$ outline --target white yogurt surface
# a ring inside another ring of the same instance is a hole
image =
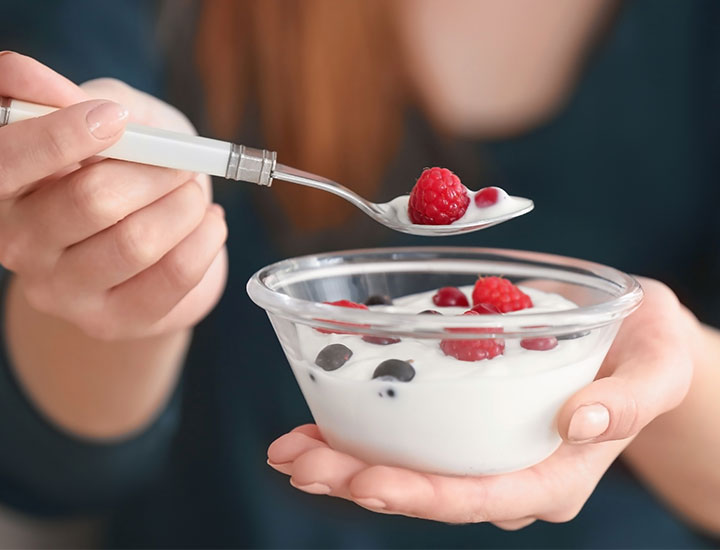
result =
[[[543,352],[527,350],[521,347],[519,339],[505,339],[505,353],[492,359],[473,362],[460,361],[443,353],[437,339],[416,339],[404,338],[398,343],[387,345],[379,345],[366,342],[358,335],[342,334],[324,334],[306,326],[298,326],[302,356],[312,362],[323,348],[332,343],[344,344],[353,351],[353,357],[341,368],[330,374],[352,380],[371,380],[373,372],[379,363],[388,358],[411,360],[416,373],[412,383],[445,379],[485,376],[500,376],[526,374],[551,368],[575,355],[587,345],[581,339],[564,341],[554,349]],[[416,313],[428,309],[433,309],[445,315],[461,315],[470,308],[460,307],[438,307],[431,302],[435,291],[395,299],[393,306],[371,306],[369,309],[401,313]],[[531,297],[534,306],[532,311],[541,312],[573,309],[575,304],[559,295],[521,287],[523,291]],[[462,288],[471,304],[472,287]]]
[[[467,363],[444,354],[439,347],[440,339],[403,338],[401,342],[383,346],[363,341],[360,335],[324,334],[304,325],[284,325],[274,324],[304,396],[323,435],[333,448],[352,454],[371,463],[403,466],[418,470],[455,475],[495,474],[524,468],[541,461],[553,452],[561,442],[555,423],[557,411],[570,396],[594,378],[617,330],[617,325],[597,329],[577,339],[559,341],[556,348],[546,351],[524,350],[517,339],[506,339],[503,356]],[[469,308],[439,308],[432,303],[433,291],[395,299],[393,306],[372,306],[372,309],[410,313],[434,308],[445,315],[460,314]],[[416,373],[410,382],[371,378],[375,369],[385,359],[411,360]],[[340,342],[352,350],[353,355],[345,365],[334,371],[326,371],[314,364],[316,356],[326,345]],[[574,304],[561,296],[527,288],[521,288],[532,298],[535,310],[555,311],[574,308]],[[464,288],[470,302],[471,288]],[[297,333],[285,332],[289,328]]]
[[[498,199],[496,203],[490,206],[484,207],[478,207],[475,202],[475,197],[479,191],[474,191],[468,190],[470,202],[464,215],[449,225],[460,225],[473,224],[485,220],[507,215],[513,212],[526,208],[528,205],[528,200],[523,198],[510,196],[503,190],[498,188]],[[395,198],[389,203],[396,213],[400,222],[404,224],[413,224],[408,215],[409,195],[404,195]]]

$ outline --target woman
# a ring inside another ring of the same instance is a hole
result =
[[[32,402],[53,424],[77,436],[99,440],[143,432],[170,398],[191,328],[213,305],[223,284],[223,218],[199,196],[193,176],[114,162],[74,165],[118,138],[126,112],[113,104],[98,122],[91,113],[98,103],[81,103],[36,124],[5,128],[2,262],[18,274],[8,288],[6,338],[14,373]],[[210,48],[213,53],[247,51],[264,56],[254,69],[268,67],[268,74],[250,73],[258,84],[261,119],[268,144],[281,151],[286,162],[348,181],[367,195],[398,194],[391,184],[381,189],[363,186],[363,182],[378,183],[387,169],[381,155],[399,152],[389,170],[404,176],[397,179],[406,191],[407,171],[424,164],[446,164],[464,175],[478,172],[477,152],[470,141],[445,144],[415,162],[406,161],[428,141],[435,148],[437,141],[423,124],[399,141],[403,120],[380,115],[392,114],[402,105],[423,104],[438,125],[455,134],[525,135],[561,106],[594,39],[610,15],[607,3],[555,4],[538,12],[508,11],[501,4],[455,4],[457,13],[438,4],[398,5],[397,19],[383,19],[383,11],[371,3],[351,4],[353,13],[333,12],[332,4],[299,3],[291,14],[287,4],[207,4],[200,39],[226,42],[220,22],[234,31],[234,16],[251,23],[257,34],[239,33],[248,42],[243,50]],[[614,374],[591,385],[565,406],[560,429],[569,440],[571,417],[579,404],[604,403],[609,416],[596,415],[584,426],[617,443],[567,445],[545,472],[567,472],[571,461],[588,467],[569,482],[563,478],[562,492],[552,493],[536,483],[537,471],[491,481],[429,479],[409,472],[369,469],[354,460],[322,449],[316,433],[307,428],[281,439],[270,450],[270,458],[281,471],[291,472],[296,484],[317,491],[318,483],[329,487],[331,494],[355,499],[375,509],[451,522],[494,521],[507,528],[518,528],[537,518],[565,522],[576,513],[609,463],[628,444],[627,438],[682,399],[690,383],[692,357],[696,374],[689,396],[675,411],[648,426],[631,445],[625,455],[641,476],[695,523],[716,530],[713,504],[718,494],[710,466],[718,461],[715,435],[702,432],[695,416],[714,418],[714,404],[701,389],[717,387],[717,374],[709,360],[716,340],[677,304],[664,286],[647,281],[648,299],[640,315],[627,325],[604,368]],[[236,497],[239,456],[253,456],[252,438],[237,437],[242,410],[269,411],[265,424],[258,417],[240,424],[246,435],[286,422],[263,373],[230,374],[224,357],[248,357],[249,367],[259,352],[267,359],[268,329],[253,322],[235,324],[242,327],[242,342],[227,321],[230,313],[254,320],[234,283],[207,323],[199,327],[189,355],[187,386],[196,383],[212,398],[187,406],[220,422],[203,425],[202,438],[193,439],[193,425],[181,432],[180,448],[195,454],[184,462],[174,462],[175,473],[203,487],[190,494],[205,497],[209,493],[232,506],[211,510],[204,525],[220,544],[244,540],[231,526],[244,504],[248,518],[270,508],[261,504],[278,489],[263,483],[263,493],[252,494],[252,480],[243,478],[244,500]],[[0,56],[5,64],[2,94],[61,106],[86,99],[88,92],[126,103],[141,122],[178,125],[183,123],[150,100],[116,85],[96,82],[84,93],[33,63],[13,55]],[[277,253],[267,249],[280,240],[285,250],[334,245],[307,220],[344,223],[358,231],[366,222],[348,218],[337,201],[322,206],[322,216],[306,210],[325,199],[304,200],[289,186],[275,187],[282,210],[261,196],[259,207],[274,227],[286,220],[305,228],[302,244],[276,233],[268,244],[229,241],[230,257],[254,259],[249,271]],[[505,239],[516,246],[585,255],[563,232],[515,221]],[[487,164],[515,180],[506,187],[535,198],[544,191],[502,165],[503,155],[527,154],[537,145],[520,140],[491,143],[492,159]],[[235,195],[222,198],[235,219],[234,233],[249,234],[261,223]],[[623,268],[651,272],[652,260],[639,270],[630,260],[633,247],[618,247],[618,240],[592,257]],[[309,49],[299,58],[328,69],[287,75],[282,62],[299,42]],[[210,105],[231,105],[218,94],[238,90],[205,65]],[[390,57],[378,68],[381,54],[404,47],[411,88],[392,83],[401,62]],[[581,202],[568,194],[579,192],[573,182],[563,178],[549,189],[563,189],[551,204],[553,212]],[[121,449],[132,457],[162,457],[163,447],[149,450],[137,445],[102,446],[110,457]],[[386,41],[364,60],[359,56],[368,45],[361,41],[374,22]],[[526,38],[523,57],[514,54],[519,42],[498,39],[489,47],[481,41],[501,28],[507,36]],[[676,433],[686,438],[682,449],[703,449],[686,461],[678,477]],[[345,93],[330,71],[351,63],[354,77]],[[385,532],[390,524],[376,519],[373,544],[392,545],[393,533]],[[439,546],[456,536],[446,529],[412,527],[419,533],[432,532]],[[608,208],[565,210],[565,220],[580,215],[607,216]],[[529,499],[506,503],[508,485],[519,483]],[[192,471],[193,464],[206,467],[209,450],[220,479]],[[393,94],[369,94],[356,91],[355,84],[377,89],[388,78]],[[183,512],[203,512],[193,503],[163,509],[181,518]],[[320,52],[331,51],[347,57],[346,63],[327,65]],[[123,181],[153,181],[130,198]],[[478,490],[494,496],[495,508],[479,507]],[[279,503],[281,517],[292,533],[303,533]],[[547,544],[555,545],[570,531],[545,531]],[[527,64],[505,72],[502,59],[528,59]],[[578,223],[573,229],[590,236],[603,225]],[[157,230],[158,237],[147,247],[134,236]],[[290,88],[299,96],[297,105],[278,111],[296,96],[271,94]],[[357,92],[352,103],[328,106],[327,101]],[[284,30],[285,46],[278,46],[269,21]],[[202,257],[196,273],[185,272],[186,258]],[[318,477],[330,461],[339,475],[331,480]],[[229,479],[233,492],[203,492]],[[571,142],[563,136],[541,140],[542,147]],[[38,483],[30,471],[25,481],[42,493],[48,484]],[[333,20],[344,23],[331,49]],[[233,121],[232,110],[213,116],[216,121]],[[338,528],[338,537],[346,526],[340,517],[327,523]],[[625,205],[616,202],[610,212],[620,219]],[[87,493],[102,502],[103,485]],[[479,73],[466,71],[468,53]],[[327,91],[317,84],[319,74],[328,78]],[[91,376],[102,357],[102,377]],[[520,169],[531,167],[537,159],[520,161]],[[679,200],[680,212],[692,211],[692,206]],[[60,489],[49,500],[64,504]],[[53,157],[58,151],[72,151],[73,157]],[[103,253],[119,242],[120,253]],[[491,544],[517,544],[511,537]],[[281,378],[275,393],[285,398]],[[18,463],[10,463],[3,469],[17,472]],[[561,177],[565,159],[554,165]],[[49,141],[33,141],[34,136],[52,136]],[[433,47],[426,49],[426,36],[433,36]],[[613,239],[592,239],[597,247]],[[347,112],[347,106],[357,107],[360,115]],[[627,405],[637,402],[637,417]],[[151,428],[168,419],[166,413]]]

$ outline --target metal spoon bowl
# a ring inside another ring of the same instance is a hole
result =
[[[533,201],[520,197],[508,197],[510,208],[505,209],[502,213],[484,218],[476,218],[465,223],[455,223],[448,225],[421,225],[410,222],[407,213],[409,195],[401,196],[385,203],[376,203],[369,201],[341,184],[328,179],[281,164],[277,162],[270,176],[274,179],[311,187],[332,193],[348,201],[376,221],[393,230],[409,234],[427,236],[448,236],[472,232],[490,227],[530,212],[534,207]]]

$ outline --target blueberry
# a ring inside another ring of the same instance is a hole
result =
[[[364,304],[368,306],[377,305],[392,305],[393,303],[392,299],[386,295],[371,295],[365,300]]]
[[[315,364],[317,365],[326,371],[333,371],[343,366],[351,357],[353,353],[349,348],[342,344],[336,344],[331,344],[322,349],[315,360]]]
[[[409,382],[415,377],[415,370],[409,362],[396,359],[390,359],[384,361],[378,365],[373,374],[373,379],[380,378],[392,378],[402,382]]]
[[[388,345],[397,343],[401,341],[400,339],[396,338],[377,336],[365,335],[361,339],[369,343],[380,345]]]
[[[435,310],[428,309],[420,312],[419,314],[427,314],[438,315],[442,315],[441,313]]]

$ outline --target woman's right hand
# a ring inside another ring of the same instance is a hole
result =
[[[32,59],[9,51],[0,53],[0,95],[64,108],[45,116],[0,128],[0,263],[15,274],[28,303],[38,311],[67,320],[97,339],[114,340],[149,336],[190,327],[207,314],[219,298],[225,285],[227,262],[224,244],[227,232],[222,208],[211,203],[209,178],[190,173],[106,159],[99,161],[92,157],[121,138],[128,119],[178,129],[192,129],[181,115],[161,102],[116,81],[97,81],[84,90]],[[128,108],[107,99],[120,99]]]

